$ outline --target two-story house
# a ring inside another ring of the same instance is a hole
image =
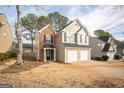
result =
[[[115,55],[117,49],[116,48],[116,44],[114,42],[112,37],[106,36],[102,36],[98,38],[94,37],[90,37],[90,41],[89,39],[90,43],[90,47],[92,48],[91,55],[93,57],[101,57],[103,55],[107,55],[109,58],[109,60],[113,60],[114,59],[114,55]]]
[[[57,56],[56,57],[58,61],[67,62],[74,62],[85,61],[90,60],[91,56],[90,57],[91,53],[91,49],[89,45],[89,34],[87,30],[81,23],[77,18],[76,20],[75,20],[71,22],[66,26],[59,32],[57,33],[56,44],[56,50],[57,48],[56,52]]]
[[[74,20],[65,26],[61,31],[57,32],[55,32],[53,28],[49,25],[46,26],[36,33],[35,52],[36,50],[35,54],[38,60],[49,61],[49,60],[67,62],[76,62],[90,60],[91,56],[91,48],[89,46],[89,34],[86,28],[81,24],[79,20]]]

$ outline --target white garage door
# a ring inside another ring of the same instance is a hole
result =
[[[66,61],[71,62],[76,62],[77,60],[77,51],[75,50],[69,50],[67,51],[68,59],[67,57],[68,60]]]
[[[88,55],[89,57],[88,52],[88,50],[81,50],[81,54],[80,57],[81,59],[79,60],[83,61],[88,60]]]

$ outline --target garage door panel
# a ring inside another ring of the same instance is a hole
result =
[[[86,50],[81,50],[80,55],[80,60],[83,61],[88,60],[89,53],[88,52],[90,51]]]
[[[77,60],[77,51],[75,50],[68,50],[67,52],[68,58],[67,56],[68,62],[76,62]]]

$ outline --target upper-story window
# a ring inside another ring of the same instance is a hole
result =
[[[82,33],[80,36],[80,43],[82,43]]]
[[[98,47],[101,47],[103,45],[100,43],[98,43]]]
[[[87,43],[87,36],[80,34],[80,43]]]
[[[75,34],[71,33],[64,33],[64,41],[67,42],[71,42],[69,43],[74,42],[75,42]]]
[[[45,35],[44,38],[45,36],[44,41],[46,44],[51,44],[52,43],[52,39],[51,35]]]

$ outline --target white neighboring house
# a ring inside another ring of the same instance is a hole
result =
[[[71,22],[66,26],[59,32],[57,33],[56,44],[56,54],[57,52],[56,56],[57,54],[56,58],[58,61],[67,62],[74,62],[87,61],[91,59],[91,49],[89,45],[89,33],[86,28],[86,26],[85,28],[77,18],[76,20],[75,20]]]

